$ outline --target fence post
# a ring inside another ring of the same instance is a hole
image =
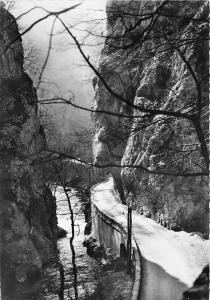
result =
[[[131,272],[131,254],[132,238],[132,209],[130,204],[130,202],[128,206],[127,223],[127,274],[130,274]]]

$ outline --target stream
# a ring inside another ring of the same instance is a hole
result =
[[[70,195],[71,204],[74,212],[75,231],[74,246],[76,255],[77,277],[77,286],[79,299],[84,299],[84,297],[90,296],[90,299],[96,288],[100,275],[99,276],[100,269],[97,261],[86,254],[86,249],[82,244],[85,238],[84,231],[86,223],[84,214],[81,209],[81,204],[78,197],[75,194],[74,190]],[[23,283],[17,286],[13,286],[4,300],[58,300],[60,299],[58,295],[60,286],[60,274],[57,265],[51,264],[43,270],[41,276],[37,278]],[[70,245],[69,240],[71,236],[71,222],[68,204],[65,194],[60,186],[56,190],[55,195],[57,203],[57,213],[58,225],[67,231],[67,236],[58,240],[57,244],[58,246],[60,260],[63,266],[65,279],[64,288],[64,300],[75,300],[73,283],[72,260]]]
[[[89,295],[91,296],[96,288],[99,269],[97,261],[86,254],[86,248],[82,244],[85,238],[84,231],[86,223],[84,215],[81,209],[81,205],[78,197],[74,195],[76,191],[73,191],[70,196],[72,208],[74,212],[75,232],[74,245],[76,256],[76,262],[78,278],[78,283],[77,285],[79,298]],[[73,276],[71,259],[72,258],[69,240],[71,236],[71,222],[68,205],[65,194],[62,189],[63,188],[58,188],[55,195],[57,200],[57,211],[58,225],[67,231],[67,237],[58,240],[58,246],[60,254],[60,259],[62,264],[64,268],[65,280],[65,292],[64,290],[65,299],[74,298]]]

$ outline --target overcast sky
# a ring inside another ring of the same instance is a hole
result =
[[[94,94],[92,86],[92,80],[94,76],[89,67],[85,66],[85,63],[73,41],[69,35],[61,32],[63,28],[59,21],[56,21],[52,46],[52,50],[50,53],[49,61],[43,76],[43,79],[54,83],[54,87],[49,88],[55,93],[65,95],[69,94],[70,89],[75,95],[76,102],[84,106],[90,107]],[[96,34],[106,33],[105,24],[105,8],[106,0],[84,0],[80,1],[64,0],[16,0],[12,13],[16,17],[34,7],[42,7],[52,11],[57,11],[81,3],[78,7],[62,15],[62,18],[68,26],[73,26],[72,32],[80,41],[85,43],[84,49],[92,62],[97,65],[100,51],[103,45],[103,40],[89,35],[87,31],[93,32]],[[51,17],[38,24],[28,33],[23,37],[23,41],[37,49],[37,64],[41,66],[45,58],[49,43],[49,35],[54,18]],[[70,108],[65,106],[65,109],[61,107],[54,109],[56,112],[56,116],[62,120],[66,127],[70,126],[71,120],[75,120],[85,124],[87,113]],[[40,18],[47,14],[41,8],[36,8],[25,15],[18,20],[20,30],[23,30]],[[61,115],[65,113],[65,117]]]

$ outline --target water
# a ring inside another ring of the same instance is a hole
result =
[[[84,233],[85,225],[85,218],[83,213],[81,209],[81,205],[79,200],[77,196],[75,196],[75,191],[70,192],[70,198],[72,207],[74,214],[75,231],[74,246],[76,256],[77,276],[78,274],[77,282],[77,286],[79,297],[81,298],[88,295],[92,295],[96,287],[99,274],[99,269],[97,261],[90,257],[86,253],[86,248],[82,246],[82,242],[84,241],[85,237]],[[73,276],[72,265],[72,257],[69,239],[71,236],[71,220],[70,216],[68,203],[66,199],[66,196],[62,189],[63,188],[58,187],[56,192],[58,225],[67,231],[67,237],[58,240],[58,246],[60,254],[60,258],[61,262],[64,267],[65,281],[65,299],[74,298]]]
[[[85,224],[85,219],[78,197],[75,196],[75,190],[70,195],[71,202],[74,213],[75,231],[74,247],[75,249],[78,280],[78,284],[77,284],[79,299],[81,299],[88,295],[91,296],[96,288],[99,276],[99,265],[96,260],[90,257],[86,254],[86,249],[82,244],[85,238],[84,232]],[[44,269],[40,277],[12,288],[6,300],[59,300],[60,276],[57,265],[50,265]],[[71,222],[67,200],[62,188],[58,187],[55,194],[57,201],[57,211],[58,225],[67,231],[67,237],[58,240],[58,245],[60,260],[63,266],[65,278],[64,291],[64,299],[66,300],[75,299],[74,294],[71,250],[69,240],[71,236]]]

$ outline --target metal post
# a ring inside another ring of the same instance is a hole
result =
[[[131,254],[132,238],[131,240],[132,234],[132,209],[129,203],[128,207],[127,224],[127,274],[130,274],[131,272]]]

